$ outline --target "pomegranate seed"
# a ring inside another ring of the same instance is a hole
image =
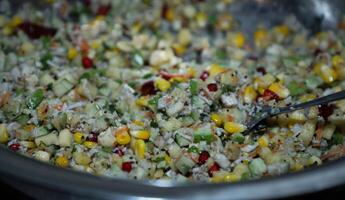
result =
[[[219,89],[218,88],[216,83],[211,83],[207,85],[208,90],[211,92],[215,92]]]
[[[124,154],[125,153],[121,150],[123,149],[117,148],[115,148],[113,152],[116,154],[118,154],[121,158]]]
[[[96,142],[97,143],[98,142],[98,138],[96,134],[91,133],[87,138],[86,140],[89,141]]]
[[[212,177],[214,172],[219,171],[220,167],[218,164],[218,163],[215,162],[209,169],[208,172],[210,177]]]
[[[10,145],[9,148],[13,151],[18,151],[20,147],[20,144],[18,143],[14,143]]]
[[[82,59],[82,64],[84,68],[85,69],[89,69],[93,67],[93,63],[92,59],[88,58],[90,57],[84,56]]]
[[[259,67],[255,70],[258,72],[263,74],[264,76],[266,73],[266,69],[263,67]]]
[[[151,79],[151,81],[146,82],[141,86],[140,91],[142,95],[152,95],[156,93],[157,92],[154,85],[154,83]]]
[[[209,72],[205,71],[203,71],[199,78],[204,81],[209,77]]]
[[[161,17],[165,19],[167,19],[167,16],[169,8],[167,4],[163,4],[161,12]]]
[[[122,163],[122,170],[128,172],[129,173],[132,169],[132,163],[130,162],[126,162]]]
[[[326,104],[322,104],[324,105],[320,105],[318,108],[319,112],[319,115],[323,117],[326,121],[331,114],[332,116],[332,114],[334,110],[334,105],[330,104],[331,105]]]
[[[206,162],[210,156],[208,152],[206,151],[202,151],[199,156],[198,160],[198,164],[202,165],[202,164],[206,163]]]
[[[314,51],[313,55],[314,53],[314,56],[318,56],[320,54],[324,52],[319,48],[318,48]]]
[[[278,100],[279,98],[279,96],[275,93],[272,91],[268,89],[265,89],[264,94],[261,96],[258,97],[261,98],[266,101],[272,100],[275,99],[273,100]]]
[[[57,30],[54,28],[47,27],[37,24],[30,22],[24,22],[17,27],[24,32],[29,38],[33,39],[37,39],[43,36],[48,36],[52,37],[56,34]]]
[[[100,6],[98,9],[96,14],[99,15],[100,15],[104,16],[108,14],[111,9],[111,6],[109,5],[105,5],[107,6]]]

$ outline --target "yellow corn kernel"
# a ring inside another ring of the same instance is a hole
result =
[[[150,132],[146,130],[133,130],[129,132],[131,133],[130,134],[135,137],[139,139],[141,139],[145,140],[149,138],[150,136]]]
[[[90,157],[87,153],[83,152],[76,152],[74,153],[73,154],[73,158],[77,164],[82,165],[87,165],[91,162],[91,158]]]
[[[177,81],[175,82],[184,82],[188,80],[188,78],[186,77],[174,77],[169,80],[171,82]]]
[[[195,77],[197,72],[193,67],[188,67],[190,68],[186,68],[188,69],[186,70],[188,75],[191,77]]]
[[[242,178],[238,175],[233,173],[229,173],[224,176],[224,181],[227,182],[236,182],[240,180]]]
[[[321,68],[321,77],[325,83],[331,83],[333,82],[338,79],[337,74],[334,69],[325,65],[324,64]]]
[[[13,28],[11,26],[7,25],[5,25],[2,30],[2,33],[7,36],[12,34],[13,32]]]
[[[125,127],[121,127],[123,128],[119,128],[115,133],[115,136],[117,143],[121,145],[125,145],[129,143],[131,140],[131,138],[128,132],[128,129]]]
[[[267,44],[269,39],[267,30],[263,28],[259,28],[259,29],[255,31],[254,36],[255,45],[260,48],[266,46]]]
[[[244,46],[245,42],[245,36],[242,34],[244,33],[238,32],[236,33],[235,33],[233,42],[236,47],[241,48]]]
[[[68,159],[64,156],[61,156],[57,157],[55,161],[56,165],[60,167],[65,167],[63,168],[68,167],[69,163]]]
[[[29,141],[20,141],[20,145],[28,149],[32,149],[37,147],[36,146],[35,142]]]
[[[203,12],[199,12],[195,15],[196,21],[199,27],[204,27],[207,23],[207,15]]]
[[[83,133],[79,132],[75,132],[73,136],[74,140],[77,144],[80,144],[84,142],[85,140],[85,135]]]
[[[300,164],[302,163],[296,162],[292,165],[291,170],[297,172],[295,171],[299,171],[303,169],[304,169],[304,165]]]
[[[156,79],[155,82],[156,87],[163,92],[167,91],[171,86],[170,82],[164,79],[159,77],[159,78]]]
[[[27,41],[25,43],[24,41],[21,47],[21,51],[25,54],[27,54],[34,51],[35,47],[31,42]]]
[[[262,136],[258,139],[258,143],[260,147],[268,147],[269,141],[267,137],[268,136]]]
[[[72,60],[76,58],[78,54],[78,53],[77,49],[72,47],[72,49],[71,47],[68,51],[68,55],[67,56],[69,60]]]
[[[12,17],[12,18],[9,23],[10,26],[12,27],[16,27],[22,23],[23,21],[23,19],[19,16],[15,15],[17,16]]]
[[[149,100],[148,96],[143,96],[141,97],[136,100],[136,104],[139,106],[143,106],[143,107],[148,105],[148,100]]]
[[[183,55],[185,53],[186,49],[186,47],[178,43],[174,44],[172,46],[174,50],[174,52],[178,55]]]
[[[290,114],[289,115],[289,120],[292,121],[290,122],[294,124],[295,123],[301,123],[306,121],[306,116],[305,116],[303,111],[295,111]]]
[[[8,141],[10,137],[7,131],[7,129],[6,124],[0,124],[0,143],[4,143],[8,142]]]
[[[280,26],[276,26],[274,29],[277,33],[281,34],[286,37],[287,35],[288,37],[289,31],[289,27],[285,25],[278,25]]]
[[[101,47],[101,41],[99,40],[95,40],[93,41],[92,41],[90,46],[92,47],[90,48],[97,49],[100,47]]]
[[[278,95],[279,97],[279,98],[283,99],[288,97],[290,93],[288,89],[279,83],[272,83],[269,87],[268,89],[272,91]]]
[[[23,128],[24,131],[30,132],[37,126],[30,124],[26,125],[24,125]]]
[[[252,86],[247,86],[244,90],[244,102],[249,104],[253,102],[257,97],[257,93],[256,92]]]
[[[247,127],[245,125],[233,122],[225,122],[224,127],[225,130],[229,133],[239,133],[245,131]]]
[[[284,84],[285,78],[285,74],[284,73],[280,73],[276,75],[277,78],[279,83],[282,84]]]
[[[219,74],[224,72],[225,70],[225,68],[217,64],[212,64],[209,68],[210,77],[211,76],[215,76]]]
[[[314,99],[317,98],[316,94],[306,94],[302,95],[299,99],[299,101],[303,103],[304,102],[306,102]]]
[[[223,122],[222,118],[220,117],[221,116],[215,113],[212,113],[211,115],[211,119],[217,126],[221,126]]]
[[[343,56],[337,55],[336,55],[332,57],[332,62],[333,66],[337,66],[341,64],[344,64],[345,62],[343,58],[341,57]]]
[[[308,165],[315,165],[313,164],[321,165],[322,164],[322,160],[318,157],[316,156],[312,156],[308,159],[307,163],[308,161]]]
[[[138,120],[133,120],[133,123],[136,125],[140,126],[144,126],[145,125],[142,121]]]
[[[95,148],[97,145],[97,143],[92,141],[85,141],[83,144],[84,146],[90,149]]]
[[[178,36],[178,40],[179,44],[180,44],[184,46],[188,46],[190,43],[192,39],[192,36],[189,29],[185,28],[183,28],[179,31]]]
[[[144,141],[145,140],[139,139],[135,141],[135,155],[139,158],[141,159],[145,157],[146,145]]]
[[[170,156],[166,154],[164,157],[165,161],[168,165],[171,165],[172,161],[172,160]]]
[[[214,175],[211,179],[210,177],[210,182],[215,183],[220,183],[224,181],[224,176],[220,174],[218,175]]]

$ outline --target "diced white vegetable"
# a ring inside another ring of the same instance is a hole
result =
[[[48,152],[44,151],[39,151],[35,152],[33,156],[34,156],[34,158],[40,161],[44,162],[48,162],[50,158],[50,154]]]
[[[69,91],[73,88],[73,85],[68,81],[64,79],[60,80],[53,85],[53,90],[56,96],[60,97],[67,93]]]
[[[330,140],[332,137],[335,131],[336,127],[334,124],[328,124],[324,127],[323,134],[323,138],[328,139],[326,140]]]
[[[301,133],[298,137],[302,142],[303,140],[304,145],[308,146],[307,145],[311,142],[313,137],[315,133],[316,125],[316,120],[309,120],[304,124],[304,128],[303,128]]]
[[[219,164],[221,168],[225,169],[229,167],[230,166],[230,162],[228,158],[223,154],[218,153],[218,154],[215,155],[214,160]]]
[[[64,130],[60,131],[58,139],[59,141],[59,145],[62,147],[67,147],[71,146],[72,142],[73,139],[72,134],[68,129],[62,129]]]
[[[221,100],[224,106],[226,107],[230,107],[234,106],[238,104],[237,98],[236,98],[235,94],[226,95],[224,94],[222,95],[221,96]]]
[[[109,128],[105,131],[100,133],[98,137],[98,141],[101,146],[108,147],[112,147],[114,145],[115,141],[116,140],[112,130],[113,129]]]
[[[54,144],[54,145],[58,145],[59,143],[58,136],[56,134],[52,133],[36,138],[35,141],[36,145],[39,146],[43,144],[44,145],[48,146]]]
[[[184,106],[184,104],[180,101],[179,101],[174,104],[168,107],[166,111],[169,116],[175,116],[173,115],[177,114],[183,110]]]

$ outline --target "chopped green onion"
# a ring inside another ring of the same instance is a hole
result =
[[[198,93],[198,82],[194,80],[190,80],[190,84],[189,82],[190,87],[190,91],[192,95],[197,95]]]

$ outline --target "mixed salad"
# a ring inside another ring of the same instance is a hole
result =
[[[294,172],[342,157],[345,153],[344,138],[345,100],[282,115],[269,119],[265,128],[248,134],[242,134],[246,129],[246,122],[264,106],[285,106],[306,101],[345,89],[345,22],[339,25],[338,31],[323,31],[311,36],[294,17],[289,17],[281,24],[270,27],[258,26],[252,36],[240,30],[240,23],[227,9],[234,1],[225,0],[212,2],[175,0],[165,1],[148,0],[127,2],[104,0],[100,1],[92,0],[78,1],[50,0],[50,10],[35,9],[28,4],[12,14],[9,1],[0,1],[0,143],[13,151],[53,165],[99,175],[119,178],[209,182],[233,182]]]

